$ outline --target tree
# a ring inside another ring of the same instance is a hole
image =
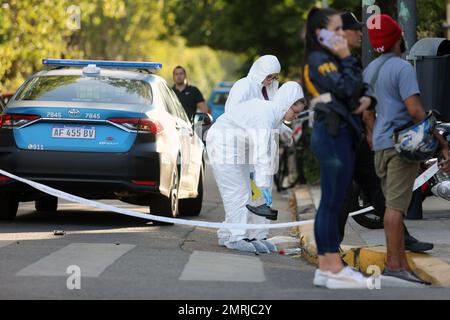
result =
[[[235,0],[213,0],[191,1],[166,0],[164,10],[166,24],[169,30],[173,30],[187,39],[189,45],[197,45],[204,44],[216,49],[245,54],[248,58],[247,64],[242,66],[241,74],[248,70],[251,63],[255,57],[265,54],[275,54],[279,59],[283,66],[289,66],[283,70],[286,75],[298,76],[298,70],[303,54],[300,34],[305,20],[305,16],[311,5],[311,1],[299,0],[249,0],[245,1]]]
[[[0,75],[1,83],[0,90],[17,88],[23,81],[24,77],[41,67],[41,59],[48,57],[60,57],[68,51],[67,41],[72,32],[68,29],[66,24],[67,20],[66,9],[69,5],[69,1],[63,0],[29,0],[25,1],[21,0],[11,0],[2,4],[0,8]]]
[[[191,82],[200,87],[206,96],[218,81],[235,79],[234,72],[240,64],[240,58],[233,54],[216,51],[206,46],[188,47],[185,40],[167,29],[162,16],[163,2],[152,0],[84,0],[77,2],[80,16],[81,28],[71,28],[69,24],[72,14],[69,9],[74,3],[68,0],[10,0],[2,5],[0,15],[0,91],[15,90],[31,74],[42,68],[41,60],[45,58],[90,59],[156,61],[164,63],[161,75],[171,82],[173,68],[177,65],[184,65],[188,70]]]

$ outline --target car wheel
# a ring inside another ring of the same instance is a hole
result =
[[[35,201],[35,208],[37,212],[56,212],[58,207],[58,198],[56,197],[45,197]]]
[[[154,215],[171,218],[175,218],[178,216],[179,202],[178,198],[179,186],[179,179],[178,168],[176,167],[172,176],[171,188],[169,197],[159,195],[152,197],[150,205],[150,213]],[[154,225],[173,225],[173,223],[169,223],[157,221],[152,221]]]
[[[1,194],[0,192],[0,201],[2,208],[0,211],[0,220],[5,221],[10,221],[14,220],[17,214],[19,203],[19,202],[16,197],[12,194],[6,192],[2,192]]]
[[[179,214],[182,216],[199,216],[201,212],[203,200],[203,169],[202,167],[200,174],[198,186],[198,195],[196,198],[186,199],[179,200]]]

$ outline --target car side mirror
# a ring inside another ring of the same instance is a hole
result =
[[[206,143],[206,137],[208,129],[212,126],[213,120],[212,116],[206,113],[197,113],[194,115],[193,122],[193,126],[194,130],[204,143]]]
[[[194,116],[193,122],[194,126],[200,125],[207,126],[211,125],[213,121],[212,116],[207,113],[196,113]]]

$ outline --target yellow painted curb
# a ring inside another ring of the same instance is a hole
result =
[[[443,287],[450,288],[450,264],[437,258],[431,256],[427,254],[420,254],[407,252],[407,259],[412,269],[423,279],[430,282],[434,285]],[[344,247],[342,255],[344,261],[350,266],[366,274],[370,266],[378,266],[381,271],[383,271],[386,258],[386,248],[381,246],[377,247]],[[318,265],[317,250],[314,238],[314,226],[299,226],[300,242],[300,247],[302,250],[302,257],[312,264]]]
[[[427,254],[422,254],[407,252],[407,258],[410,266],[421,278],[434,284],[432,285],[450,288],[450,264],[442,260]],[[362,247],[342,246],[343,251],[342,256],[343,260],[350,266],[366,274],[369,266],[377,266],[383,272],[386,258],[386,248],[382,246],[374,247]],[[302,258],[314,265],[318,265],[317,250],[314,234],[314,224],[298,227],[298,235],[300,239],[300,247],[302,250]],[[302,202],[308,200],[306,190],[296,190],[296,194],[297,198],[302,197]],[[312,202],[311,196],[310,201]]]

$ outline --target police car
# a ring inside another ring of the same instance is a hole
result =
[[[211,94],[208,100],[208,107],[214,120],[216,120],[224,113],[225,109],[225,105],[229,95],[231,89],[234,83],[231,82],[220,82]]]
[[[204,146],[176,96],[164,79],[152,73],[152,70],[163,68],[161,64],[155,63],[70,60],[48,60],[42,62],[48,68],[34,75],[25,82],[7,104],[0,117],[0,169],[30,180],[89,199],[117,199],[132,204],[148,206],[152,214],[168,217],[175,217],[179,215],[197,215],[201,212],[203,192],[203,160]],[[10,220],[16,217],[19,202],[35,201],[36,211],[56,212],[58,204],[58,199],[39,192],[33,188],[0,175],[0,220]],[[209,114],[197,114],[194,121],[208,125]]]

